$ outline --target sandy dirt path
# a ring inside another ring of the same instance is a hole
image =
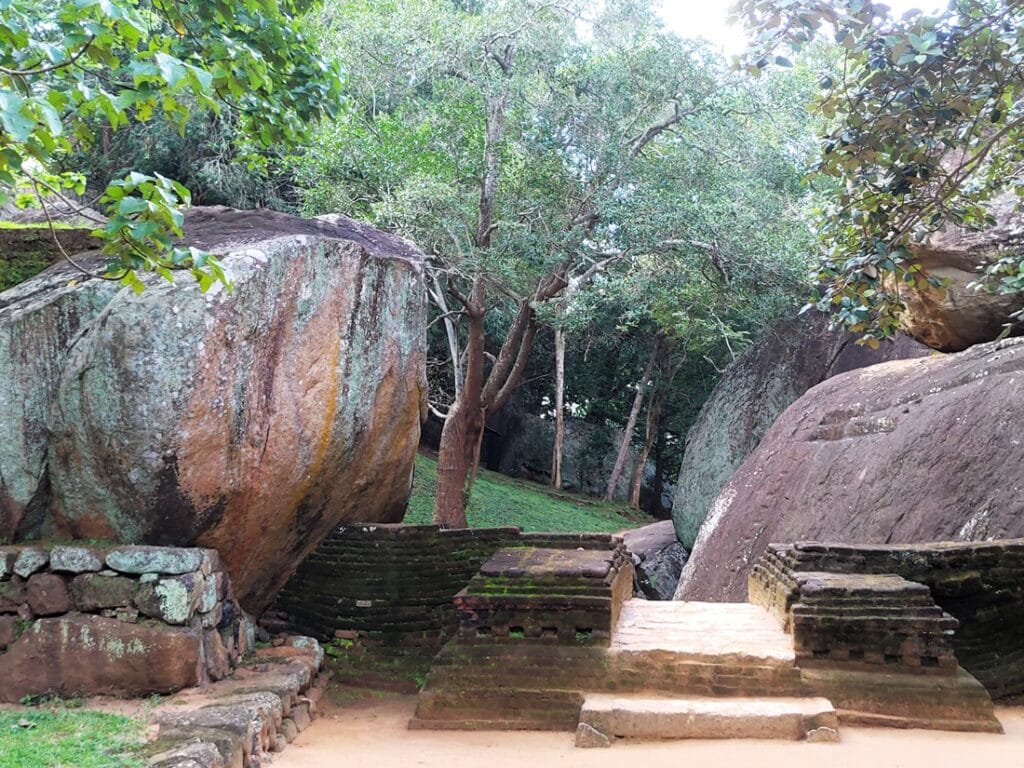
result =
[[[620,768],[625,764],[642,765],[646,768],[680,768],[687,765],[702,768],[965,768],[1024,768],[1024,707],[1002,708],[998,712],[1007,734],[997,735],[844,727],[841,744],[815,744],[769,741],[683,741],[619,744],[610,749],[576,750],[570,733],[482,733],[409,731],[405,726],[415,706],[414,697],[393,697],[385,699],[367,699],[354,708],[330,709],[273,762],[274,768],[339,768],[344,765],[365,768],[547,768]]]

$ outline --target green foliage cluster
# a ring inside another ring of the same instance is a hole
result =
[[[828,122],[812,177],[836,194],[821,210],[820,229],[827,252],[820,266],[821,290],[815,302],[873,346],[896,331],[903,306],[903,285],[940,286],[934,277],[922,274],[915,258],[915,246],[935,230],[950,224],[978,230],[994,224],[990,205],[1001,195],[1024,196],[1024,6],[1017,0],[954,0],[943,13],[931,15],[912,10],[900,18],[891,18],[882,4],[863,0],[741,0],[736,13],[749,26],[755,43],[747,57],[748,70],[757,73],[774,62],[789,64],[774,52],[788,47],[800,50],[827,31],[838,46],[839,60],[835,70],[822,75],[816,109]],[[987,266],[990,290],[1010,292],[1024,289],[1024,257],[1018,249]]]
[[[470,527],[517,526],[528,532],[567,531],[590,532],[616,532],[650,522],[649,518],[621,504],[597,502],[588,498],[554,490],[548,487],[481,469],[466,513]],[[437,480],[437,461],[424,455],[416,455],[413,489],[404,523],[425,525],[432,523]]]
[[[21,768],[140,768],[145,764],[144,753],[145,737],[142,723],[132,718],[82,709],[62,707],[23,711],[0,711],[0,765]]]
[[[0,0],[0,204],[13,194],[19,204],[45,203],[47,197],[85,192],[88,181],[80,171],[65,164],[70,157],[91,147],[97,139],[133,125],[166,122],[183,135],[194,113],[220,113],[225,105],[232,110],[238,136],[257,147],[294,146],[317,117],[334,112],[341,98],[338,71],[316,55],[299,19],[309,4],[301,0],[216,0],[212,2],[171,2],[167,0],[79,0],[67,4],[37,0]],[[111,262],[103,276],[142,289],[137,270],[154,270],[170,280],[175,270],[190,270],[205,288],[215,281],[231,284],[219,264],[207,254],[176,247],[175,240],[182,235],[183,208],[190,204],[191,194],[183,184],[160,173],[131,170],[107,183],[99,199],[110,218],[98,231]]]
[[[800,178],[815,149],[812,120],[804,108],[816,88],[815,72],[804,66],[754,82],[731,70],[724,57],[701,43],[665,31],[651,1],[592,3],[494,0],[469,6],[437,0],[406,2],[328,2],[314,22],[322,31],[323,49],[339,56],[347,73],[345,107],[336,119],[322,123],[295,170],[308,215],[340,211],[412,238],[430,255],[434,320],[429,328],[431,400],[440,413],[451,404],[458,388],[451,348],[466,349],[466,320],[454,295],[468,296],[475,278],[487,287],[487,352],[498,358],[513,320],[527,302],[545,330],[537,333],[519,397],[536,414],[553,401],[550,328],[565,328],[568,338],[566,399],[579,417],[620,430],[654,339],[665,339],[664,381],[676,370],[679,396],[665,406],[664,426],[676,444],[716,377],[750,339],[781,315],[797,310],[809,289],[810,200]],[[494,208],[485,238],[480,238],[482,187],[494,170]],[[555,298],[532,299],[551,278],[568,284]]]

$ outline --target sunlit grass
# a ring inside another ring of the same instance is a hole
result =
[[[50,709],[0,710],[0,768],[141,768],[144,764],[142,753],[145,741],[142,723],[134,718],[62,706]]]
[[[482,469],[474,485],[467,513],[470,527],[516,526],[528,531],[614,532],[652,522],[651,518],[623,504],[602,502],[591,498],[554,490],[549,487]],[[404,522],[411,524],[429,524],[432,519],[437,479],[437,462],[429,457],[418,455],[416,459],[416,471],[409,509]]]

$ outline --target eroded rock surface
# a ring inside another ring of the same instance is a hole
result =
[[[726,372],[703,407],[688,436],[673,508],[673,517],[677,534],[685,549],[692,550],[699,530],[715,498],[736,469],[758,444],[780,414],[810,388],[839,373],[886,361],[917,357],[929,354],[931,350],[903,335],[876,350],[856,345],[853,335],[829,330],[827,316],[816,312],[783,322],[750,347]]]
[[[949,225],[931,235],[921,244],[911,249],[924,275],[948,282],[944,288],[921,287],[902,285],[901,290],[907,308],[901,317],[901,325],[910,334],[928,346],[945,352],[961,351],[974,344],[992,341],[999,337],[1012,314],[1024,307],[1024,294],[1000,295],[967,287],[980,279],[980,269],[1007,251],[1020,253],[1024,248],[1024,216],[1014,210],[1019,199],[1010,192],[994,200],[990,208],[996,220],[995,226],[977,232]]]
[[[400,521],[409,489],[425,391],[423,256],[411,243],[350,220],[309,221],[270,212],[194,209],[186,221],[187,242],[217,252],[235,279],[231,294],[217,286],[204,295],[186,274],[169,284],[152,275],[140,295],[97,280],[76,281],[63,264],[0,295],[0,539],[21,540],[40,535],[215,548],[221,553],[243,605],[258,612],[326,533],[342,521]]]
[[[719,494],[682,575],[676,599],[741,601],[746,595],[748,571],[770,542],[837,541],[852,544],[973,541],[1024,536],[1024,433],[1024,338],[976,346],[961,353],[886,363],[846,373],[820,384],[788,408]]]
[[[687,553],[677,539],[671,521],[665,520],[635,529],[627,531],[622,534],[624,542],[633,558],[634,570],[634,595],[651,600],[671,600],[687,557]]]

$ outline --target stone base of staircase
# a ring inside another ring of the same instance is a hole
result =
[[[838,720],[832,704],[825,698],[756,698],[734,697],[708,698],[672,698],[591,694],[584,699],[577,731],[577,747],[609,746],[616,739],[650,740],[669,739],[768,739],[838,741]]]
[[[835,706],[840,722],[844,724],[970,732],[1002,733],[1004,729],[996,717],[990,694],[974,677],[962,669],[950,676],[899,674],[838,669],[803,669],[801,673],[805,691],[828,698]]]

